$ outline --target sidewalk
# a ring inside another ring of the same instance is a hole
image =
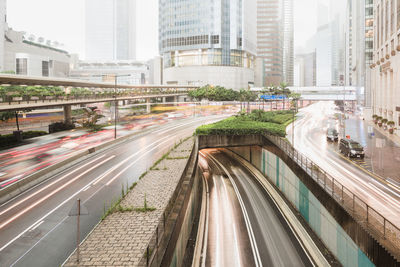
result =
[[[77,255],[76,251],[72,253],[64,265],[68,267],[79,266],[142,266],[147,264],[143,259],[146,252],[146,248],[154,235],[156,228],[161,234],[163,230],[156,227],[161,224],[160,220],[176,188],[187,163],[189,157],[193,146],[194,138],[189,138],[171,152],[168,157],[160,162],[141,179],[139,178],[137,184],[122,200],[120,204],[120,210],[116,210],[99,223],[95,228],[80,245],[80,264],[76,263]],[[142,208],[144,203],[145,198],[149,206],[154,208],[154,211],[138,211],[133,208]]]
[[[400,137],[399,137],[384,130],[377,125],[375,125],[373,121],[365,121],[355,116],[350,116],[350,118],[346,120],[346,135],[350,135],[351,139],[358,141],[364,146],[366,155],[365,162],[363,167],[369,166],[368,170],[380,176],[395,185],[400,186]],[[383,139],[385,143],[384,147],[382,148],[377,147],[377,142],[379,143],[378,139]],[[368,134],[368,127],[372,127],[374,134],[372,137]]]

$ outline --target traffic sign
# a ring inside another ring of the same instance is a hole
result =
[[[287,97],[283,95],[261,95],[261,97],[259,98],[266,100],[280,100],[287,99]]]

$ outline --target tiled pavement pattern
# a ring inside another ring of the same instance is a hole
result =
[[[124,207],[143,207],[144,203],[144,195],[146,195],[148,206],[156,208],[155,211],[143,213],[134,211],[122,213],[113,213],[100,223],[88,237],[80,247],[80,263],[78,265],[76,261],[76,252],[71,256],[65,265],[66,266],[137,266],[141,258],[144,254],[149,241],[159,222],[159,219],[174,191],[184,169],[191,152],[193,144],[193,138],[190,138],[170,153],[169,158],[162,161],[157,166],[160,170],[149,171],[149,173],[139,181],[137,185],[124,199],[120,204]],[[184,159],[171,159],[180,157]]]

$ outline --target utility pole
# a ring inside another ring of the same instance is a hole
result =
[[[345,109],[346,105],[345,103],[346,97],[346,90],[344,85],[343,87],[344,91],[343,96],[344,101],[343,99],[344,107],[342,119],[343,118],[342,124],[343,122],[343,139],[347,138],[346,137],[346,107]]]
[[[77,262],[79,265],[80,257],[80,253],[79,249],[80,241],[80,212],[81,214],[80,207],[80,200],[78,197],[77,204]]]

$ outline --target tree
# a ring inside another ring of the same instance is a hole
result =
[[[15,114],[16,113],[11,111],[8,111],[4,112],[0,112],[0,119],[1,121],[6,122],[11,119],[14,118]]]
[[[255,93],[250,91],[250,90],[241,88],[239,92],[239,99],[242,106],[242,102],[247,102],[247,111],[249,114],[250,110],[250,105],[249,105],[251,101],[255,101],[257,99],[257,95]]]
[[[82,124],[83,126],[91,129],[92,130],[97,131],[101,129],[101,126],[97,125],[97,121],[98,122],[100,118],[105,117],[97,112],[99,111],[95,109],[97,108],[84,108],[85,116],[84,122]]]

